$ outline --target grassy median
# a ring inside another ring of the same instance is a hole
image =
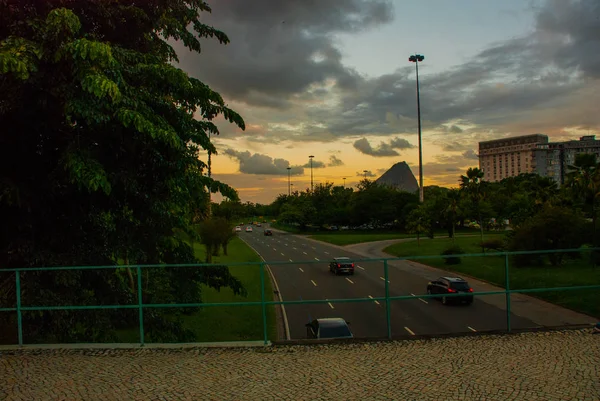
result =
[[[517,267],[509,260],[510,289],[546,288],[591,285],[600,285],[600,268],[591,266],[587,253],[582,252],[580,259],[567,259],[562,266],[549,266],[551,265]],[[422,259],[416,261],[427,265],[484,280],[504,288],[505,284],[505,256],[486,256],[482,257],[463,257],[458,265],[446,265],[443,258]],[[600,292],[596,290],[540,292],[529,294],[559,305],[600,318]],[[383,250],[389,254],[400,257],[439,255],[446,249],[452,245],[452,240],[447,238],[442,238],[431,240],[423,240],[419,247],[416,241],[409,241],[391,245]],[[481,253],[480,236],[456,237],[456,245],[460,246],[465,253]],[[487,234],[485,239],[493,238],[494,234]],[[495,237],[502,238],[497,233]]]
[[[200,311],[190,316],[185,317],[185,326],[194,332],[198,342],[237,341],[259,340],[263,339],[263,322],[261,306],[218,306],[204,308]],[[261,300],[260,265],[229,266],[231,274],[240,280],[248,292],[247,297],[235,295],[231,289],[225,287],[219,291],[202,284],[202,295],[204,303],[255,302]],[[221,255],[213,258],[213,263],[222,264],[248,262],[262,262],[261,258],[246,244],[240,239],[236,237],[230,243],[228,247],[228,256]],[[267,326],[270,339],[275,340],[277,336],[275,310],[274,306],[268,306],[267,311]],[[273,300],[272,284],[269,275],[265,271],[265,293],[267,302]],[[205,250],[201,244],[194,244],[194,250],[197,257],[202,261],[205,257]]]

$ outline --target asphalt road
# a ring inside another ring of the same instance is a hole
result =
[[[355,259],[365,259],[359,255],[343,251],[326,243],[317,243],[292,234],[277,231],[271,236],[263,236],[263,228],[255,227],[252,233],[242,232],[239,237],[257,251],[269,265],[279,287],[280,293],[284,301],[301,300],[326,300],[356,298],[385,297],[385,284],[383,262],[368,261],[355,263],[355,274],[351,276],[336,276],[328,271],[329,261],[336,257],[344,256]],[[390,302],[392,337],[500,330],[506,329],[506,311],[476,298],[471,305],[443,305],[438,300],[417,298]],[[285,306],[291,340],[306,338],[305,324],[314,318],[331,317],[341,317],[350,322],[350,326],[356,338],[374,338],[387,336],[386,306],[384,301],[371,301],[366,302],[289,305]],[[390,296],[413,296],[426,294],[427,279],[390,265],[388,274]],[[512,314],[511,323],[513,328],[538,327],[534,322]],[[269,264],[284,261],[290,264]]]

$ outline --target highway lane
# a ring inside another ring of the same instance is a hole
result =
[[[273,237],[264,236],[260,227],[252,233],[243,233],[239,236],[252,246],[267,262],[286,261],[294,264],[278,265],[269,264],[277,281],[284,300],[330,299],[383,297],[385,293],[383,262],[357,262],[355,276],[336,276],[328,272],[328,261],[337,255],[359,259],[363,258],[325,243],[317,243],[292,234],[275,232]],[[420,334],[436,334],[505,329],[506,314],[503,310],[476,299],[472,306],[444,306],[436,300],[415,299],[392,302],[391,310],[392,332],[393,336]],[[299,305],[286,305],[291,338],[305,338],[304,324],[314,317],[342,317],[351,322],[351,327],[356,337],[384,337],[387,333],[384,301],[364,303],[339,303]],[[390,296],[423,294],[428,280],[390,266],[389,271]],[[513,315],[513,327],[535,327],[534,323]]]

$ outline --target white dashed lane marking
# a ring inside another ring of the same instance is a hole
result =
[[[376,300],[374,300],[374,304],[375,302],[378,306],[379,305],[381,304]],[[374,298],[371,296],[371,295],[367,296],[372,299]]]
[[[357,265],[358,268],[362,270],[366,270],[361,266]]]
[[[321,261],[319,259],[315,257],[316,262],[317,261]]]
[[[354,282],[348,278],[345,279],[349,282],[349,283],[354,284]]]
[[[467,326],[468,328],[469,329],[474,332],[475,332],[478,331],[473,328],[469,326]]]
[[[421,298],[418,298],[418,300],[426,304],[427,304],[429,303],[425,300]],[[416,296],[416,295],[411,293],[411,296]]]
[[[381,280],[385,281],[385,278],[384,277],[380,277]],[[389,279],[388,282],[389,283],[390,283]]]
[[[311,280],[312,284],[315,286],[317,286],[316,282],[313,280]]]
[[[404,327],[404,328],[409,334],[414,335],[416,334],[409,328],[408,327]]]
[[[299,269],[302,273],[303,272],[305,271],[303,269],[299,267]]]
[[[282,256],[285,256],[284,253],[281,253]]]
[[[305,253],[304,251],[303,254],[307,255],[306,251]]]
[[[334,307],[329,301],[328,304],[332,310],[333,308],[334,310]],[[327,298],[326,300],[328,300]]]

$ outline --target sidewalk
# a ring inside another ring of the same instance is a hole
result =
[[[511,294],[511,310],[514,314],[528,319],[542,326],[548,327],[574,325],[591,325],[597,323],[597,319],[550,303],[524,294]],[[392,240],[378,241],[349,245],[341,248],[368,258],[393,258],[394,256],[383,252],[383,249],[393,244],[410,241],[415,239]],[[387,265],[414,275],[420,276],[427,280],[431,280],[449,273],[446,271],[413,261],[389,261]],[[469,282],[475,291],[503,291],[504,289],[474,278],[469,277]],[[486,295],[478,298],[482,301],[502,309],[506,309],[506,295]]]

